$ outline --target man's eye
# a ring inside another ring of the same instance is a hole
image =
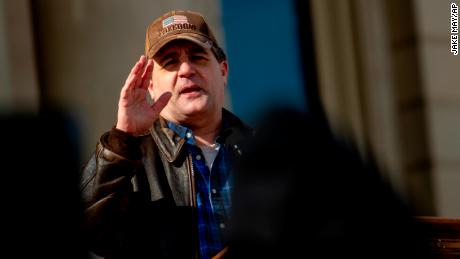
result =
[[[174,59],[170,59],[163,62],[163,67],[166,67],[174,64],[175,62],[175,60]]]
[[[206,60],[206,58],[204,56],[200,55],[194,55],[190,57],[192,58],[190,59],[197,61],[202,60]]]

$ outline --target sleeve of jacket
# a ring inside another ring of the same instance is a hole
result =
[[[101,136],[95,152],[83,169],[82,182],[81,190],[84,203],[85,203],[84,221],[87,242],[90,249],[100,255],[107,255],[117,243],[122,231],[123,219],[129,209],[130,201],[130,195],[132,192],[131,178],[135,175],[137,171],[142,170],[141,153],[138,139],[113,129]]]

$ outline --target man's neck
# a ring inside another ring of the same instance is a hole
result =
[[[221,129],[222,119],[222,113],[220,109],[219,112],[217,112],[205,115],[204,114],[198,115],[192,118],[187,118],[182,121],[178,121],[166,115],[165,118],[166,119],[177,124],[182,125],[190,129],[193,133],[196,141],[198,145],[210,145],[214,144],[216,139],[219,134]]]
[[[209,146],[215,143],[216,139],[220,132],[222,123],[222,114],[220,111],[219,113],[200,121],[195,121],[195,123],[187,125],[193,132],[196,141],[198,145],[202,145]]]

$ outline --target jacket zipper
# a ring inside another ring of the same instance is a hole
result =
[[[192,200],[190,200],[192,207],[196,208],[196,198],[195,187],[194,174],[195,174],[193,166],[193,162],[191,154],[189,154],[188,157],[189,167],[190,185],[190,194],[191,192],[190,199]]]
[[[194,176],[195,172],[194,172],[192,155],[190,153],[188,156],[189,173],[190,181],[190,196],[192,208],[196,208],[197,207],[196,202],[195,183]],[[198,246],[196,246],[195,257],[195,259],[198,259],[199,257],[199,250]],[[193,215],[192,222],[196,222],[197,221],[195,218],[194,213]],[[198,241],[197,239],[197,243],[198,245]]]

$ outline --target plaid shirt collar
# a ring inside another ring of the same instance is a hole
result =
[[[178,136],[180,139],[184,139],[186,143],[192,145],[196,145],[196,143],[193,136],[193,132],[191,130],[184,126],[178,124],[172,123],[174,122],[167,121],[168,128],[175,132],[176,136],[176,140]]]

